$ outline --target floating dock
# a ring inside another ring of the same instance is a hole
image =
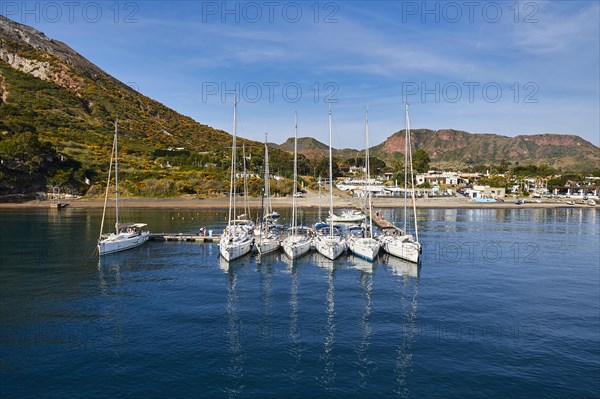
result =
[[[149,240],[152,241],[158,241],[162,242],[167,241],[190,242],[208,243],[219,242],[220,240],[220,235],[206,235],[194,234],[172,233],[150,233]]]
[[[221,236],[220,234],[204,235],[200,234],[176,233],[150,233],[149,237],[149,241],[162,242],[186,242],[209,243],[219,243]],[[373,215],[373,222],[380,228],[396,228],[395,225],[379,215]]]

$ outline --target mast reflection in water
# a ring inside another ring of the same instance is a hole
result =
[[[228,398],[237,398],[241,396],[244,388],[244,380],[245,372],[244,368],[246,359],[244,351],[242,347],[241,328],[242,323],[238,314],[238,299],[236,291],[237,278],[236,273],[236,268],[244,266],[243,261],[239,261],[227,262],[220,256],[219,261],[223,270],[227,270],[227,278],[228,282],[227,289],[227,301],[226,305],[227,323],[226,335],[227,339],[229,359],[227,368],[222,371],[228,382],[227,386],[223,389]]]
[[[334,317],[335,311],[334,294],[335,290],[333,282],[335,270],[331,269],[327,277],[328,285],[326,297],[326,323],[325,328],[326,334],[323,346],[323,351],[320,357],[324,370],[321,379],[323,387],[327,390],[331,390],[334,383],[336,374],[334,368],[334,363],[331,357],[331,354],[335,340],[335,331]]]

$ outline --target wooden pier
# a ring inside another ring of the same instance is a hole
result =
[[[162,242],[167,241],[189,242],[210,243],[218,243],[220,239],[220,235],[206,235],[194,234],[172,233],[151,233],[149,237],[149,241],[158,241]]]

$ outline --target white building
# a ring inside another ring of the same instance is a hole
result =
[[[431,170],[426,173],[418,174],[416,176],[416,184],[421,184],[428,183],[435,186],[438,186],[442,184],[449,185],[457,185],[461,183],[460,172],[438,171]]]

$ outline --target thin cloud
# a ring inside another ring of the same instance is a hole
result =
[[[551,5],[542,8],[537,23],[527,23],[516,25],[513,34],[513,43],[523,50],[533,54],[544,54],[569,53],[575,50],[580,50],[583,46],[596,45],[599,34],[598,17],[600,10],[599,2],[590,2],[587,6],[569,14],[569,10]]]

